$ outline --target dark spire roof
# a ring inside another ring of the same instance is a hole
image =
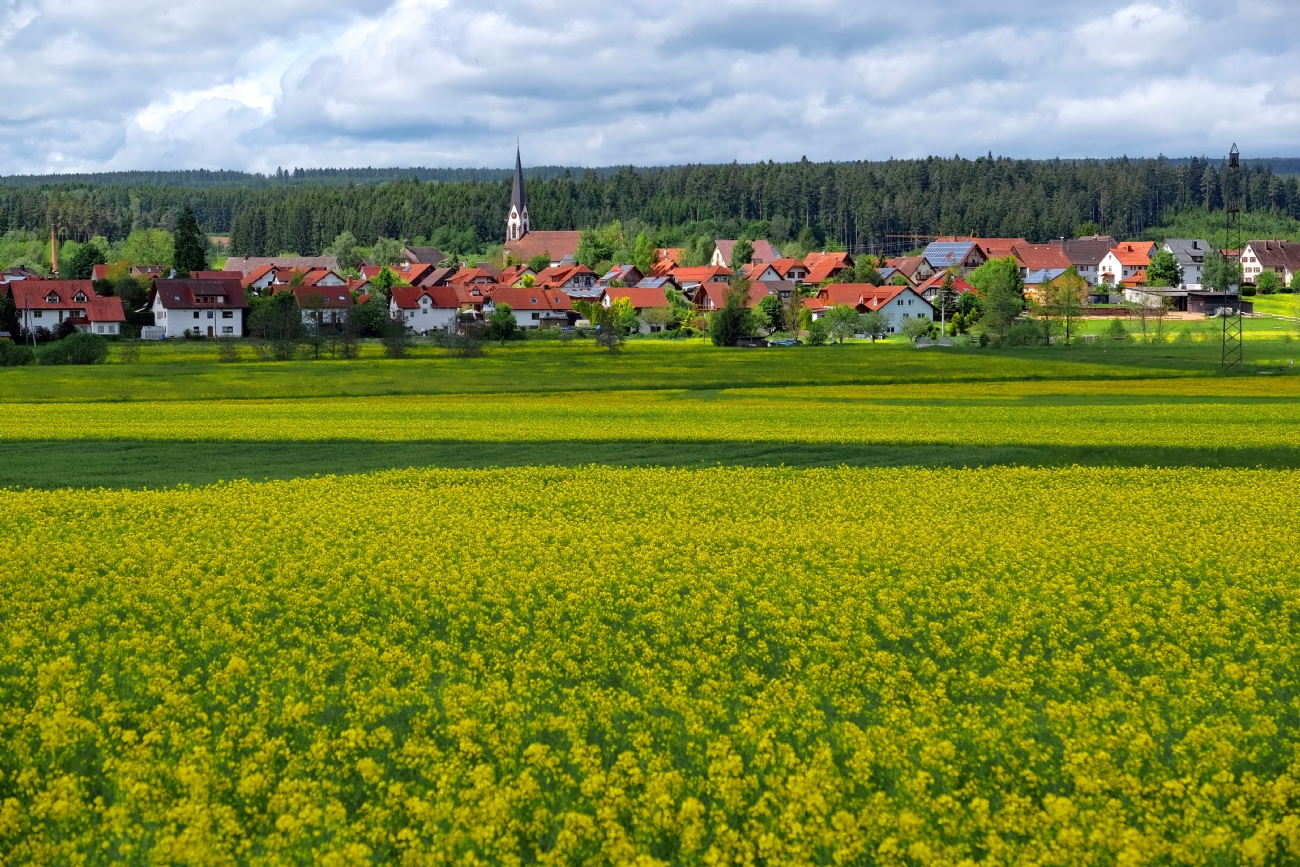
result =
[[[511,202],[511,207],[517,209],[521,215],[526,207],[526,200],[519,149],[517,147],[516,162],[513,183]]]

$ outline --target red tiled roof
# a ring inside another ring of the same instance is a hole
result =
[[[887,267],[893,268],[902,273],[909,278],[912,278],[915,273],[922,264],[926,261],[923,256],[913,256],[911,257],[895,257],[886,260],[885,265]]]
[[[498,282],[498,273],[490,269],[473,267],[461,269],[446,281],[450,285],[462,285],[473,282]]]
[[[621,298],[627,298],[634,309],[657,308],[665,308],[669,306],[665,293],[662,289],[635,287],[608,289],[608,294],[611,301]]]
[[[491,297],[494,303],[508,305],[514,310],[565,310],[572,309],[572,304],[568,296],[561,292],[547,290],[540,287],[523,288],[500,286],[493,290]]]
[[[915,290],[918,294],[922,294],[931,288],[941,286],[946,276],[946,272],[940,271],[932,275],[916,287]],[[967,292],[975,292],[975,288],[961,277],[958,276],[953,278],[953,286],[955,291],[959,294],[963,294]],[[907,287],[896,287],[899,288],[909,288]]]
[[[753,249],[752,261],[772,263],[780,259],[780,253],[767,240],[755,240],[751,242]],[[738,240],[716,240],[715,245],[717,250],[721,253],[724,263],[730,264],[734,248]]]
[[[241,281],[227,280],[159,279],[154,282],[154,287],[149,296],[148,306],[152,306],[155,295],[165,309],[195,309],[199,307],[221,309],[247,309],[249,305]],[[222,299],[196,301],[196,296],[205,299]]]
[[[274,295],[286,291],[291,291],[300,309],[310,304],[313,297],[320,299],[320,306],[327,308],[346,308],[354,306],[351,295],[346,286],[314,286],[303,285],[293,287],[281,286],[272,291]]]
[[[1038,244],[1020,243],[1013,248],[1012,254],[1022,265],[1030,271],[1061,269],[1069,268],[1071,264],[1069,257],[1065,255],[1059,243]]]
[[[819,291],[819,298],[829,306],[844,304],[856,308],[864,307],[869,310],[876,310],[883,306],[904,291],[913,291],[908,286],[873,286],[869,284],[830,284]]]
[[[68,310],[85,310],[87,321],[104,322],[117,322],[124,321],[121,299],[113,296],[99,296],[93,289],[91,281],[71,281],[49,280],[32,281],[24,280],[4,284],[4,290],[10,294],[18,311],[51,309]]]
[[[400,287],[394,286],[391,291],[391,300],[399,309],[419,309],[421,296],[428,296],[433,307],[440,309],[458,309],[461,303],[458,293],[451,287],[445,286],[423,287]]]
[[[713,282],[718,277],[730,277],[733,273],[730,268],[718,266],[701,266],[697,267],[680,267],[673,270],[671,275],[680,283],[702,283]]]
[[[520,261],[526,261],[538,255],[547,254],[553,262],[561,261],[564,257],[576,255],[581,236],[581,231],[530,231],[518,240],[505,242],[505,252]]]

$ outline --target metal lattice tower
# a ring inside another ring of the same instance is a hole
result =
[[[1223,177],[1223,194],[1225,213],[1225,225],[1224,246],[1221,253],[1226,260],[1234,256],[1240,261],[1242,246],[1240,219],[1242,196],[1240,180],[1240,157],[1238,148],[1234,142],[1229,155],[1228,165]],[[1222,309],[1221,371],[1243,367],[1243,329],[1241,288],[1237,285],[1237,299],[1231,310]]]

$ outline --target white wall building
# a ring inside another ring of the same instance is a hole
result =
[[[188,333],[211,338],[236,338],[243,335],[249,305],[243,288],[238,280],[166,279],[155,280],[146,307],[153,315],[155,325],[163,328],[167,338],[181,338]]]
[[[5,284],[4,292],[13,298],[20,327],[30,331],[42,328],[51,332],[56,331],[69,319],[78,331],[107,335],[119,335],[125,319],[120,298],[101,296],[94,292],[91,281],[18,280]]]

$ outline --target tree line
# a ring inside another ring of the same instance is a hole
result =
[[[761,163],[575,172],[527,179],[531,225],[538,230],[586,229],[618,221],[633,234],[649,229],[660,245],[679,245],[698,235],[763,237],[779,242],[809,229],[820,243],[877,251],[908,237],[947,234],[1022,237],[1038,242],[1092,228],[1117,237],[1136,237],[1187,210],[1217,211],[1223,207],[1227,174],[1218,161],[1143,159],[1027,161],[988,156],[976,159],[944,158],[843,163]],[[466,254],[502,241],[510,192],[509,180],[430,181],[407,178],[376,184],[299,183],[244,187],[93,184],[0,185],[0,230],[56,231],[61,237],[82,241],[99,235],[113,241],[145,228],[173,230],[185,206],[192,209],[206,233],[231,237],[231,252],[238,255],[319,254],[346,230],[364,245],[382,238],[422,239]],[[1239,175],[1244,211],[1300,219],[1300,186],[1296,177],[1277,175],[1269,165],[1246,164]]]

